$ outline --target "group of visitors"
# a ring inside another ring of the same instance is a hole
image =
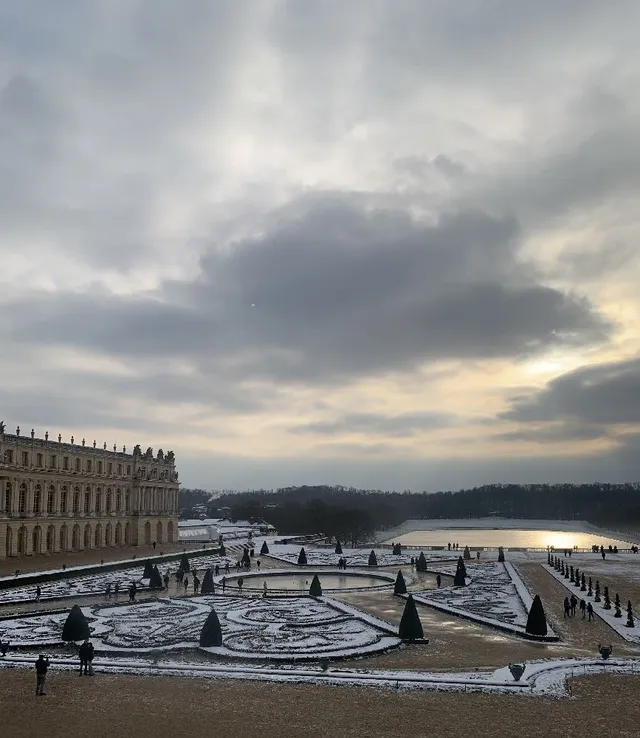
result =
[[[579,599],[573,593],[569,599],[568,595],[564,600],[564,617],[567,618],[575,617],[577,607],[582,614],[582,619],[584,619],[588,616],[589,621],[593,620],[594,616],[593,606],[591,602],[587,603],[584,599],[577,600]]]
[[[345,557],[341,557],[338,561],[338,568],[341,570],[346,570],[347,568],[347,560]]]
[[[79,649],[80,668],[79,675],[88,675],[93,676],[94,673],[92,664],[94,657],[95,650],[93,644],[89,639],[85,639]],[[50,666],[50,658],[41,653],[35,662],[36,678],[36,687],[35,694],[38,696],[46,696],[45,690],[48,670]]]

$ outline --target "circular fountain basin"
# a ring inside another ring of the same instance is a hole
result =
[[[394,584],[395,577],[381,572],[354,571],[337,572],[336,569],[307,571],[295,570],[265,570],[260,572],[240,573],[226,575],[226,589],[238,589],[238,580],[243,579],[242,591],[253,592],[263,592],[265,581],[269,592],[297,592],[303,594],[308,593],[313,577],[317,574],[324,594],[332,591],[386,589]],[[222,577],[216,579],[216,585],[221,585]]]

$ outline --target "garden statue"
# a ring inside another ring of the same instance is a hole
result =
[[[603,646],[599,644],[598,648],[599,652],[604,660],[607,660],[612,653],[612,647],[611,645],[607,646]]]

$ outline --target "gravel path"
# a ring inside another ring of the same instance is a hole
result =
[[[47,697],[34,697],[34,673],[18,669],[0,671],[3,734],[16,738],[44,735],[54,738],[145,738],[158,735],[173,736],[243,738],[253,735],[284,736],[288,738],[359,738],[433,735],[439,738],[540,738],[565,738],[576,733],[576,725],[581,735],[605,735],[609,738],[636,736],[640,710],[636,697],[640,689],[640,677],[600,676],[580,678],[570,681],[574,699],[556,699],[470,693],[401,693],[363,688],[268,684],[234,681],[210,681],[183,678],[104,676],[89,678],[55,672],[50,676]]]

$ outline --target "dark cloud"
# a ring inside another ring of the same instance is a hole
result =
[[[499,441],[530,442],[546,445],[551,443],[585,441],[597,440],[609,437],[607,426],[599,425],[584,425],[573,423],[561,423],[533,428],[523,428],[493,435],[491,438]]]
[[[424,225],[401,210],[368,211],[345,196],[317,197],[289,206],[263,237],[238,243],[230,251],[212,250],[202,261],[200,276],[192,283],[169,283],[152,295],[128,298],[105,294],[38,294],[5,308],[4,337],[15,343],[65,345],[128,358],[175,356],[196,362],[202,369],[240,378],[248,376],[292,380],[328,381],[336,378],[410,368],[426,361],[448,358],[516,357],[559,346],[580,346],[606,342],[612,327],[586,300],[537,283],[516,260],[518,232],[514,221],[494,219],[480,213],[462,213],[443,216],[437,225]]]
[[[421,432],[449,427],[456,422],[456,417],[445,413],[429,412],[419,412],[415,413],[405,413],[397,415],[387,415],[372,413],[350,413],[330,421],[322,421],[296,426],[293,431],[324,435],[359,433],[367,435],[381,435],[395,437],[409,437]]]
[[[504,419],[521,422],[567,421],[577,423],[612,425],[640,423],[640,357],[629,360],[585,367],[562,375],[548,383],[544,389],[527,397],[521,397],[512,402],[511,408],[500,416]]]

